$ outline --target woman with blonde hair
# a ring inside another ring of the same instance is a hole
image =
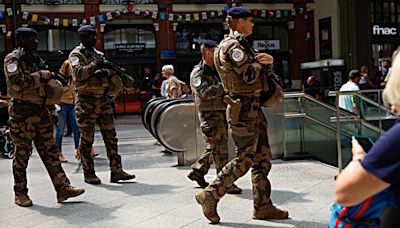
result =
[[[400,211],[399,209],[400,203],[400,143],[399,139],[400,133],[400,122],[398,119],[390,130],[380,137],[371,149],[366,153],[357,141],[353,139],[352,144],[352,160],[349,164],[338,177],[336,183],[335,199],[338,204],[345,206],[353,206],[358,204],[370,197],[384,190],[389,187],[393,189],[397,202],[397,208],[389,207],[381,218],[381,227],[400,227]],[[391,111],[400,116],[400,58],[398,55],[400,48],[393,54],[394,58],[392,69],[392,74],[388,81],[383,93],[383,99],[386,104],[391,106]]]

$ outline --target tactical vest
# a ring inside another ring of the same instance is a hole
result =
[[[6,56],[4,62],[4,71],[7,81],[8,95],[12,98],[24,101],[35,104],[44,104],[51,105],[55,104],[59,102],[63,93],[63,88],[61,84],[57,80],[53,79],[46,81],[39,81],[39,75],[36,81],[31,74],[36,72],[39,68],[35,62],[28,63],[20,59],[24,53],[23,48],[17,48]],[[13,77],[22,77],[24,81],[31,82],[31,85],[20,89],[20,85],[16,84]]]
[[[103,78],[98,78],[94,75],[90,75],[89,77],[83,80],[76,80],[75,84],[76,90],[77,90],[79,95],[104,95],[109,86],[109,79],[105,77]],[[93,59],[89,59],[89,56],[84,56],[86,55],[80,51],[84,48],[82,44],[78,46],[70,53],[69,57],[71,60],[71,56],[75,56],[79,57],[81,66],[85,66],[89,64],[92,60]],[[94,50],[100,55],[104,54],[100,52],[96,50]],[[75,74],[75,70],[72,72]],[[77,78],[76,75],[73,77]]]
[[[221,42],[214,52],[214,60],[215,66],[220,76],[224,89],[228,92],[236,95],[253,96],[259,96],[262,90],[268,90],[267,82],[260,77],[263,80],[258,80],[251,84],[247,84],[243,79],[244,75],[236,72],[241,72],[243,67],[247,68],[250,64],[254,64],[258,66],[256,74],[262,74],[262,68],[261,64],[254,63],[253,59],[248,51],[239,44],[239,43],[233,36],[229,35]],[[237,47],[243,50],[244,54],[247,58],[247,62],[238,67],[234,64],[230,58],[228,53],[231,49]]]
[[[195,103],[199,110],[200,111],[226,110],[226,105],[223,101],[222,97],[215,98],[207,100],[202,99],[199,94],[195,85],[193,85],[193,80],[195,76],[200,76],[208,85],[209,86],[216,85],[220,82],[216,79],[220,76],[216,75],[209,75],[204,71],[203,66],[200,64],[195,66],[191,74],[190,78],[190,82],[192,93],[193,94]]]

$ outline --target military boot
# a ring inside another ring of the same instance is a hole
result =
[[[202,207],[203,213],[211,222],[212,223],[219,223],[220,219],[220,218],[217,212],[217,206],[218,200],[215,199],[211,194],[211,193],[204,191],[203,191],[198,194],[195,197],[197,201]]]
[[[101,184],[101,180],[94,174],[84,174],[84,181],[89,184],[96,185],[97,185]]]
[[[57,193],[57,202],[60,203],[66,200],[71,197],[75,197],[80,195],[84,193],[85,191],[85,190],[81,188],[77,188],[70,186],[69,186],[64,189],[58,192]]]
[[[207,187],[209,183],[205,181],[204,176],[193,170],[186,176],[191,180],[194,181],[196,181],[201,188],[203,188]]]
[[[111,176],[110,181],[112,183],[116,183],[121,180],[130,180],[135,178],[135,175],[132,175],[127,173],[123,171],[122,171],[115,173],[111,172]]]
[[[270,206],[272,207],[270,207],[266,209],[253,210],[253,219],[257,219],[261,220],[268,219],[288,219],[289,214],[288,211],[280,209],[274,206]]]
[[[242,193],[242,189],[237,186],[234,184],[228,189],[227,193],[230,194],[240,194]]]
[[[16,195],[15,198],[15,204],[16,204],[22,207],[28,207],[32,206],[32,202],[28,196],[26,195]]]

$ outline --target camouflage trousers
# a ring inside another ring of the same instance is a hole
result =
[[[54,188],[58,192],[70,185],[70,183],[61,165],[59,158],[59,152],[56,146],[53,135],[53,124],[51,115],[47,106],[32,104],[16,100],[13,100],[9,109],[10,133],[12,139],[15,146],[15,155],[13,161],[14,189],[16,195],[26,195],[28,192],[26,171],[32,148],[32,141],[33,141],[40,157],[45,166],[47,171],[51,178]]]
[[[203,152],[199,160],[198,160],[192,165],[192,169],[200,174],[204,176],[208,171],[213,161],[214,161],[216,167],[217,173],[221,171],[224,166],[228,161],[228,135],[227,131],[228,127],[226,117],[226,112],[227,111],[223,110],[218,111],[201,111],[199,114],[201,131],[207,143],[207,148]]]
[[[261,110],[259,97],[234,97],[242,100],[242,106],[239,118],[239,122],[235,125],[229,124],[232,130],[232,134],[236,147],[236,157],[225,165],[220,173],[218,173],[217,177],[205,190],[211,192],[216,199],[222,198],[232,184],[239,178],[245,174],[251,168],[252,183],[253,189],[253,202],[255,210],[271,207],[272,203],[270,199],[271,187],[267,176],[271,168],[271,153],[268,140],[267,127],[267,121]]]
[[[95,124],[98,124],[105,144],[109,161],[109,165],[111,169],[111,172],[118,172],[122,171],[121,158],[118,153],[116,132],[114,124],[113,110],[109,102],[105,96],[100,97],[84,96],[79,96],[76,105],[77,123],[81,131],[81,135],[79,148],[84,174],[89,175],[95,174],[94,163],[91,153],[92,147],[94,140]]]

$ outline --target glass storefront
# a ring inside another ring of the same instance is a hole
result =
[[[206,23],[202,24],[182,24],[178,25],[176,33],[176,50],[177,54],[176,65],[176,71],[180,73],[178,77],[186,82],[189,82],[189,77],[194,65],[196,65],[201,59],[199,48],[201,43],[205,39],[211,39],[217,41],[222,40],[224,35],[223,31],[223,27],[222,23]]]
[[[150,25],[142,25],[139,27],[133,27],[129,28],[120,26],[107,26],[104,35],[104,43],[105,55],[122,67],[125,68],[129,75],[133,76],[135,80],[135,87],[124,87],[123,93],[115,98],[115,107],[116,113],[135,113],[140,112],[141,107],[149,98],[149,82],[155,75],[157,71],[156,67],[157,63],[156,50],[156,40],[154,27]]]

